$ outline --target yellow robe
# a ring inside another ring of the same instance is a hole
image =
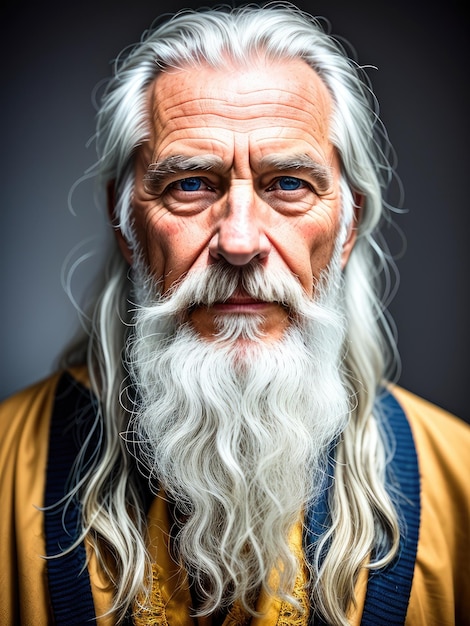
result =
[[[417,450],[422,482],[420,535],[406,626],[463,626],[470,623],[470,429],[464,422],[400,388],[394,388],[393,393],[404,409],[411,426]],[[0,406],[0,491],[1,497],[0,534],[0,625],[5,626],[45,626],[51,623],[43,528],[43,515],[39,509],[43,503],[45,471],[47,459],[49,427],[55,389],[60,373],[15,395]],[[110,592],[104,590],[105,584],[92,554],[89,570],[96,615],[103,615],[109,607]],[[368,575],[364,571],[356,587],[358,606],[350,609],[350,622],[352,626],[360,625]],[[149,529],[158,529],[158,515],[162,515],[155,502],[149,513]],[[78,368],[72,371],[76,379],[86,384],[86,370]],[[115,621],[110,617],[97,619],[98,626],[111,626]],[[279,606],[271,599],[266,599],[271,609],[278,612]]]

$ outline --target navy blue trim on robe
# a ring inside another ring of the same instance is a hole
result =
[[[401,537],[399,552],[396,558],[389,566],[372,572],[369,577],[361,626],[400,626],[405,623],[412,583],[416,558],[419,534],[421,507],[421,487],[418,460],[412,432],[403,410],[393,395],[388,392],[381,400],[381,406],[386,423],[391,428],[392,434],[393,457],[387,468],[387,487],[400,515]]]
[[[387,490],[399,512],[401,528],[400,547],[397,557],[386,567],[370,572],[361,622],[361,626],[404,626],[411,589],[419,537],[420,515],[420,476],[416,450],[410,426],[403,410],[393,395],[388,392],[383,391],[378,399],[379,421],[382,417],[382,430],[394,454],[387,467]],[[334,452],[330,455],[323,495],[308,512],[307,519],[306,543],[308,556],[308,546],[317,541],[330,525],[330,516],[328,508],[328,492],[334,480]],[[317,614],[313,614],[310,622],[311,626],[327,626],[326,622]],[[326,544],[324,551],[329,548]]]
[[[400,513],[402,525],[401,543],[398,556],[388,567],[372,572],[369,577],[361,626],[402,626],[405,621],[412,581],[418,541],[420,517],[420,483],[417,456],[410,427],[402,409],[392,394],[384,393],[379,400],[384,422],[384,432],[389,434],[394,453],[387,469],[387,483],[390,487],[390,493]],[[69,479],[73,464],[83,444],[83,437],[89,436],[91,427],[95,424],[97,404],[90,392],[66,373],[59,380],[51,423],[45,501],[45,527],[47,555],[53,557],[72,545],[79,535],[80,525],[80,503],[74,499],[65,508],[62,500],[69,490]],[[63,557],[48,559],[48,576],[52,608],[57,626],[82,626],[95,620],[94,605],[86,563],[85,547],[83,541]],[[329,460],[328,477],[323,496],[308,512],[307,519],[306,545],[312,544],[323,534],[329,523],[327,495],[334,476],[334,455]],[[311,626],[327,626],[318,615],[312,615]],[[89,449],[97,449],[99,437]]]
[[[55,559],[63,550],[70,547],[79,538],[81,506],[74,498],[66,507],[63,499],[69,489],[69,480],[73,464],[81,448],[80,431],[86,436],[91,431],[87,421],[95,422],[96,403],[91,393],[66,373],[59,379],[51,421],[45,497],[45,530],[47,562],[47,571],[51,603],[54,616],[54,623],[58,626],[84,626],[89,623],[95,623],[96,618],[90,582],[86,562],[86,553],[84,543],[80,543],[69,552]]]

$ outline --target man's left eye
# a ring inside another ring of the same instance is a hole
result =
[[[306,186],[306,184],[303,180],[296,177],[290,176],[281,176],[276,180],[269,190],[279,189],[285,191],[291,191],[300,189]]]

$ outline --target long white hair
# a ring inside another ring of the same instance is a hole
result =
[[[384,312],[392,266],[380,239],[379,226],[389,213],[384,197],[393,175],[388,140],[378,118],[375,100],[365,74],[327,32],[321,22],[285,3],[253,7],[183,12],[147,31],[140,42],[116,60],[114,75],[106,87],[98,114],[96,141],[98,156],[96,173],[115,186],[115,223],[129,242],[133,242],[132,202],[134,157],[137,147],[148,139],[150,131],[147,106],[148,88],[162,70],[207,64],[222,69],[227,55],[243,63],[258,54],[273,60],[302,59],[318,73],[334,100],[330,139],[341,157],[344,186],[364,196],[358,228],[358,237],[343,276],[346,329],[341,352],[347,387],[353,390],[354,403],[338,449],[334,488],[330,502],[332,522],[317,550],[326,542],[330,548],[321,566],[313,555],[314,583],[312,592],[316,609],[332,624],[347,624],[346,611],[352,599],[358,574],[373,548],[380,557],[368,567],[378,567],[394,558],[399,538],[398,518],[384,486],[387,455],[374,402],[384,377],[390,377],[397,362],[393,336]],[[83,506],[83,535],[90,539],[102,564],[116,588],[114,609],[120,616],[145,587],[149,564],[145,544],[145,515],[136,489],[134,467],[121,434],[129,429],[129,413],[121,394],[126,373],[123,367],[123,353],[132,319],[132,286],[127,265],[116,248],[110,256],[105,284],[94,308],[86,349],[92,386],[101,403],[96,425],[103,434],[102,455],[76,486]],[[112,552],[116,562],[109,568],[106,555]],[[107,550],[102,549],[102,538],[106,538]],[[351,211],[346,202],[342,210]]]

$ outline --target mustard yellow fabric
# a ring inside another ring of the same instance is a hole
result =
[[[417,449],[422,483],[420,535],[409,608],[406,623],[410,626],[469,626],[470,620],[470,429],[466,424],[429,403],[400,388],[394,388],[393,393],[405,410],[411,426]]]
[[[438,408],[400,388],[392,391],[404,408],[411,425],[417,447],[422,483],[422,507],[419,545],[406,626],[463,626],[470,623],[470,427]],[[51,624],[43,531],[43,516],[38,507],[42,507],[50,418],[55,389],[60,375],[58,374],[11,397],[0,406],[0,486],[1,502],[0,529],[0,625],[5,626],[45,626]],[[110,605],[110,593],[91,553],[89,568],[96,613],[102,616]],[[357,585],[358,608],[351,607],[350,622],[352,626],[359,626],[367,582],[365,570]],[[155,502],[148,517],[152,547],[162,526],[162,512]],[[86,370],[76,369],[72,374],[81,382],[86,383]],[[110,626],[115,623],[112,617],[97,619],[98,626]],[[171,607],[167,607],[168,625],[173,626],[180,623],[173,620]],[[159,569],[165,551],[159,550]],[[268,599],[275,611],[280,609]],[[179,611],[177,597],[174,610]]]

